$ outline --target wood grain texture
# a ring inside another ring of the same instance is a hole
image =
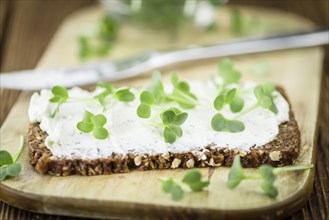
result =
[[[328,161],[324,159],[329,157],[328,152],[329,139],[328,135],[329,131],[328,124],[329,116],[329,99],[328,95],[329,87],[329,72],[327,68],[323,77],[321,90],[322,92],[321,99],[324,104],[320,105],[318,145],[318,155],[321,153],[317,161],[317,165],[315,183],[311,198],[302,210],[289,217],[291,219],[298,219],[302,218],[309,219],[325,219],[328,215],[328,188],[329,184],[328,179]],[[265,1],[267,2],[271,2],[271,5],[282,8],[281,5],[286,5],[285,9],[300,12],[299,8],[303,8],[302,13],[303,15],[307,15],[320,24],[326,24],[328,27],[328,22],[326,23],[325,19],[328,19],[328,11],[326,10],[328,2],[326,1],[315,1],[317,2],[321,2],[321,4],[314,4],[310,1],[302,1],[301,5],[296,6],[301,1],[285,1],[288,3],[282,4],[276,4],[275,1]],[[0,219],[62,219],[61,217],[36,214],[15,208],[6,204],[2,203]],[[16,68],[14,64],[11,70],[22,68],[30,68],[34,66],[37,60],[34,56],[30,59],[22,54],[16,53],[15,57],[17,57]],[[4,90],[7,92],[6,93],[1,93],[1,124],[10,110],[11,104],[6,104],[13,91]],[[47,43],[51,39],[39,38],[36,35],[36,39],[42,43],[34,45],[35,47],[40,48],[36,51],[42,51]],[[28,44],[19,48],[19,50],[26,50],[33,53]],[[243,1],[245,2],[257,4],[267,4],[259,1]],[[25,42],[26,36],[18,31],[19,32],[22,36],[18,41],[22,41]],[[60,17],[61,12],[57,12],[52,15],[55,17]],[[12,22],[16,29],[19,30],[21,27],[14,22]],[[71,1],[79,7],[79,1]],[[42,11],[45,7],[39,3],[39,7]],[[15,102],[14,97],[10,97],[10,101]],[[328,57],[325,68],[329,66]],[[22,62],[23,59],[28,59],[28,62]],[[25,11],[24,15],[29,14],[29,11]],[[9,36],[8,41],[14,42]],[[2,58],[4,51],[1,47]],[[1,66],[1,70],[4,64],[2,61]],[[48,22],[53,22],[51,18]],[[18,49],[17,47],[13,47],[13,49]],[[32,13],[29,17],[33,17]],[[24,25],[23,21],[20,25]],[[69,218],[72,219],[79,219],[77,218]],[[289,4],[294,6],[292,8]]]

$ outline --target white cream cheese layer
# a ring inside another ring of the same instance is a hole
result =
[[[216,88],[210,83],[205,83],[197,81],[190,82],[192,92],[197,95],[199,103],[195,109],[187,110],[181,109],[188,113],[188,118],[182,126],[183,136],[179,138],[173,144],[165,143],[161,128],[150,125],[151,120],[161,120],[157,118],[141,119],[136,114],[136,110],[139,103],[139,91],[134,91],[137,99],[130,103],[108,103],[108,107],[105,113],[97,100],[92,98],[103,91],[97,88],[93,93],[77,88],[69,89],[70,101],[61,104],[59,111],[54,118],[49,117],[58,104],[48,102],[52,95],[50,90],[43,90],[39,93],[33,93],[29,109],[29,117],[31,122],[39,122],[41,129],[47,132],[48,136],[45,142],[46,146],[50,149],[54,156],[69,158],[94,159],[107,157],[115,153],[124,155],[128,153],[145,154],[164,154],[168,152],[183,152],[201,149],[209,144],[247,151],[254,146],[261,146],[273,140],[279,134],[278,125],[289,120],[289,105],[279,92],[275,92],[275,103],[278,109],[278,115],[266,109],[259,107],[238,119],[245,124],[245,130],[237,133],[219,132],[212,130],[211,120],[216,112],[213,106],[213,101],[217,94]],[[104,127],[111,133],[108,138],[101,140],[94,137],[92,133],[83,133],[76,128],[77,123],[81,121],[85,110],[89,111],[95,114],[104,114],[108,120]],[[242,95],[245,102],[244,110],[257,103],[253,93],[254,83],[248,82],[243,85],[243,89],[247,89],[251,92]],[[220,112],[227,118],[232,119],[235,115],[230,110],[228,105]],[[166,85],[167,90],[171,89],[170,85]]]

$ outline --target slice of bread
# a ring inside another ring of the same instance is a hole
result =
[[[38,123],[29,124],[28,142],[30,162],[39,173],[59,176],[64,176],[77,174],[80,175],[97,175],[128,172],[133,169],[142,170],[181,168],[208,167],[231,166],[234,156],[238,154],[241,156],[241,162],[244,167],[257,167],[263,164],[270,164],[273,166],[280,166],[292,164],[298,155],[300,146],[300,132],[292,111],[290,107],[289,117],[289,121],[279,125],[279,133],[273,141],[262,146],[257,147],[253,147],[247,152],[235,149],[224,148],[220,146],[206,146],[200,150],[189,152],[160,154],[158,155],[138,155],[128,154],[124,156],[114,154],[110,157],[91,160],[58,158],[54,156],[44,143],[48,134],[40,128]],[[276,89],[288,100],[286,95],[282,88]]]

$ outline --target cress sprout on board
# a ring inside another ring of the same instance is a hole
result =
[[[236,155],[234,159],[233,164],[229,172],[227,184],[227,188],[233,189],[237,187],[243,180],[251,179],[255,180],[256,179],[261,180],[260,186],[264,193],[270,197],[273,198],[277,197],[278,191],[274,184],[274,183],[277,178],[277,174],[281,172],[294,171],[299,170],[303,170],[313,168],[313,164],[307,165],[287,166],[274,168],[269,165],[265,164],[260,166],[258,170],[258,175],[247,175],[242,168],[239,155]]]
[[[8,177],[12,177],[16,176],[21,172],[22,168],[21,164],[17,162],[17,160],[21,153],[24,146],[24,138],[22,135],[20,138],[20,143],[19,148],[15,155],[13,157],[8,151],[4,150],[1,150],[0,153],[0,181],[2,181]]]
[[[171,177],[159,178],[162,182],[162,189],[165,193],[169,193],[171,196],[173,200],[178,201],[182,199],[186,191],[188,191],[184,189],[187,188],[191,191],[193,192],[197,192],[201,191],[210,184],[210,182],[206,180],[202,180],[202,175],[200,171],[196,170],[191,170],[184,176],[182,180],[174,179],[176,178]]]

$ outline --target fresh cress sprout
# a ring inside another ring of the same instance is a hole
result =
[[[22,168],[20,163],[17,162],[18,157],[19,157],[24,146],[24,138],[22,135],[20,138],[20,143],[19,148],[15,155],[13,156],[11,156],[9,152],[4,150],[1,150],[0,153],[0,181],[2,181],[8,177],[12,177],[16,176],[20,173]]]
[[[220,93],[225,93],[228,89],[229,91],[228,85],[234,84],[238,84],[241,78],[241,72],[235,69],[234,66],[234,62],[229,59],[223,59],[218,65],[218,73],[222,80],[222,84],[218,85],[217,86]],[[236,113],[242,110],[244,103],[243,99],[239,96],[240,91],[238,90],[237,90],[233,100],[230,105],[231,111]]]
[[[265,82],[256,86],[253,91],[255,96],[257,100],[257,102],[246,110],[240,112],[235,118],[236,119],[259,107],[261,107],[269,110],[275,114],[279,113],[278,112],[277,106],[276,106],[274,101],[275,97],[273,94],[274,90],[275,92],[275,87],[272,83],[266,82]]]
[[[211,125],[213,129],[214,130],[219,132],[220,131],[233,132],[231,133],[239,132],[243,131],[245,128],[244,124],[240,121],[236,120],[230,120],[224,117],[219,111],[223,109],[223,108],[226,104],[230,104],[231,105],[233,103],[235,109],[240,108],[240,106],[235,106],[239,104],[240,103],[234,103],[232,102],[235,98],[237,90],[238,89],[234,88],[229,90],[225,93],[224,94],[222,93],[216,97],[213,104],[215,109],[218,111],[213,117],[211,121]]]
[[[148,91],[153,94],[153,95],[155,99],[155,104],[160,105],[170,102],[174,102],[176,103],[181,107],[185,109],[191,109],[195,107],[197,105],[198,101],[196,95],[194,94],[190,91],[190,87],[188,83],[184,81],[180,81],[177,74],[172,74],[171,78],[171,82],[173,87],[173,92],[171,93],[166,93],[164,89],[163,84],[161,80],[161,75],[158,71],[153,74],[151,85],[148,87],[147,91]]]
[[[109,16],[103,17],[98,28],[99,29],[97,35],[95,36],[90,37],[86,36],[80,36],[78,41],[79,45],[79,56],[81,59],[85,59],[94,56],[104,56],[108,55],[112,48],[113,48],[116,38],[118,30],[118,22],[113,18]]]
[[[53,103],[58,103],[56,108],[54,112],[51,115],[51,117],[54,117],[59,111],[60,106],[66,101],[69,97],[67,89],[61,86],[56,86],[52,87],[51,91],[53,95],[53,97],[48,100]]]
[[[219,93],[216,97],[213,104],[217,112],[213,117],[211,121],[211,125],[213,129],[218,132],[222,131],[227,132],[242,132],[245,128],[244,124],[240,121],[236,120],[231,120],[223,116],[220,111],[224,108],[225,105],[229,105],[230,109],[233,113],[239,113],[243,108],[244,104],[244,100],[240,97],[238,88],[232,88],[231,84],[235,84],[239,83],[241,77],[241,73],[235,69],[232,61],[228,59],[224,59],[219,63],[218,68],[218,73],[221,79],[221,83],[216,85]]]
[[[294,171],[299,170],[303,170],[313,168],[313,164],[307,165],[288,166],[284,167],[274,168],[268,165],[261,165],[258,170],[259,175],[246,175],[241,165],[240,156],[236,155],[234,159],[233,164],[229,172],[227,184],[227,188],[234,189],[239,185],[241,181],[248,179],[256,179],[261,180],[260,186],[264,193],[268,195],[269,197],[274,198],[278,196],[278,191],[274,184],[274,183],[277,178],[277,174],[281,172]]]
[[[171,81],[174,88],[172,94],[166,95],[167,98],[178,103],[180,106],[181,107],[187,109],[191,109],[195,107],[197,103],[197,96],[192,93],[191,93],[189,84],[187,82],[183,81],[179,81],[178,75],[177,74],[173,74],[171,77]]]
[[[222,131],[234,133],[243,131],[245,128],[245,126],[243,122],[236,120],[230,120],[224,117],[221,113],[216,113],[218,114],[215,114],[211,121],[211,123],[213,130],[218,131]]]
[[[103,110],[105,111],[107,102],[106,101],[108,97],[116,99],[119,101],[124,102],[130,102],[134,100],[135,99],[135,95],[130,91],[130,88],[121,88],[117,89],[113,87],[110,83],[100,82],[96,84],[98,85],[96,86],[103,88],[104,90],[103,92],[94,97],[94,98],[98,100],[99,103],[103,106]]]
[[[192,170],[186,174],[181,181],[172,177],[166,178],[159,178],[162,182],[162,189],[165,193],[169,193],[171,196],[173,200],[178,201],[182,199],[186,191],[185,188],[187,188],[191,191],[195,192],[199,192],[209,185],[209,181],[202,180],[202,174],[197,170]]]
[[[228,85],[237,83],[240,81],[241,77],[241,73],[237,70],[234,67],[234,63],[229,59],[223,59],[218,65],[218,73],[221,78],[222,78],[223,82],[224,83],[222,83],[224,87]]]
[[[254,92],[255,95],[258,101],[258,104],[262,107],[271,111],[276,114],[278,113],[278,110],[274,102],[274,98],[273,93],[275,91],[275,87],[272,83],[266,82],[255,87]]]
[[[155,98],[153,94],[150,92],[146,90],[140,94],[140,100],[141,104],[138,106],[137,111],[137,115],[142,118],[149,118],[151,115],[151,107],[154,103],[155,102]]]
[[[159,116],[161,120],[161,123],[152,123],[158,126],[163,128],[163,135],[166,142],[171,144],[175,142],[177,138],[182,136],[183,132],[180,126],[187,120],[188,114],[184,112],[177,108],[170,108],[170,109],[163,107],[167,104],[172,102],[176,103],[181,107],[185,109],[190,109],[195,107],[197,103],[197,97],[190,91],[190,87],[188,83],[184,81],[180,81],[177,74],[173,74],[171,78],[171,82],[173,86],[173,93],[166,93],[164,89],[160,74],[159,72],[155,72],[152,77],[152,82],[150,86],[145,90],[141,92],[140,97],[140,104],[136,110],[137,114],[140,118],[146,119],[151,117],[152,113],[152,107],[154,108],[153,111],[156,111],[156,116]]]
[[[78,130],[83,131],[81,132],[88,133],[93,132],[94,137],[98,139],[103,139],[107,138],[109,134],[107,130],[108,129],[103,128],[107,121],[106,117],[104,115],[100,114],[95,115],[90,112],[85,110],[82,121],[78,122],[77,126]]]
[[[180,127],[186,120],[188,116],[189,115],[185,112],[181,112],[179,109],[175,108],[171,108],[171,109],[165,111],[161,114],[162,124],[164,128],[163,134],[165,141],[166,142],[171,144],[175,142],[177,138],[177,137],[181,137],[183,133],[181,127]]]

